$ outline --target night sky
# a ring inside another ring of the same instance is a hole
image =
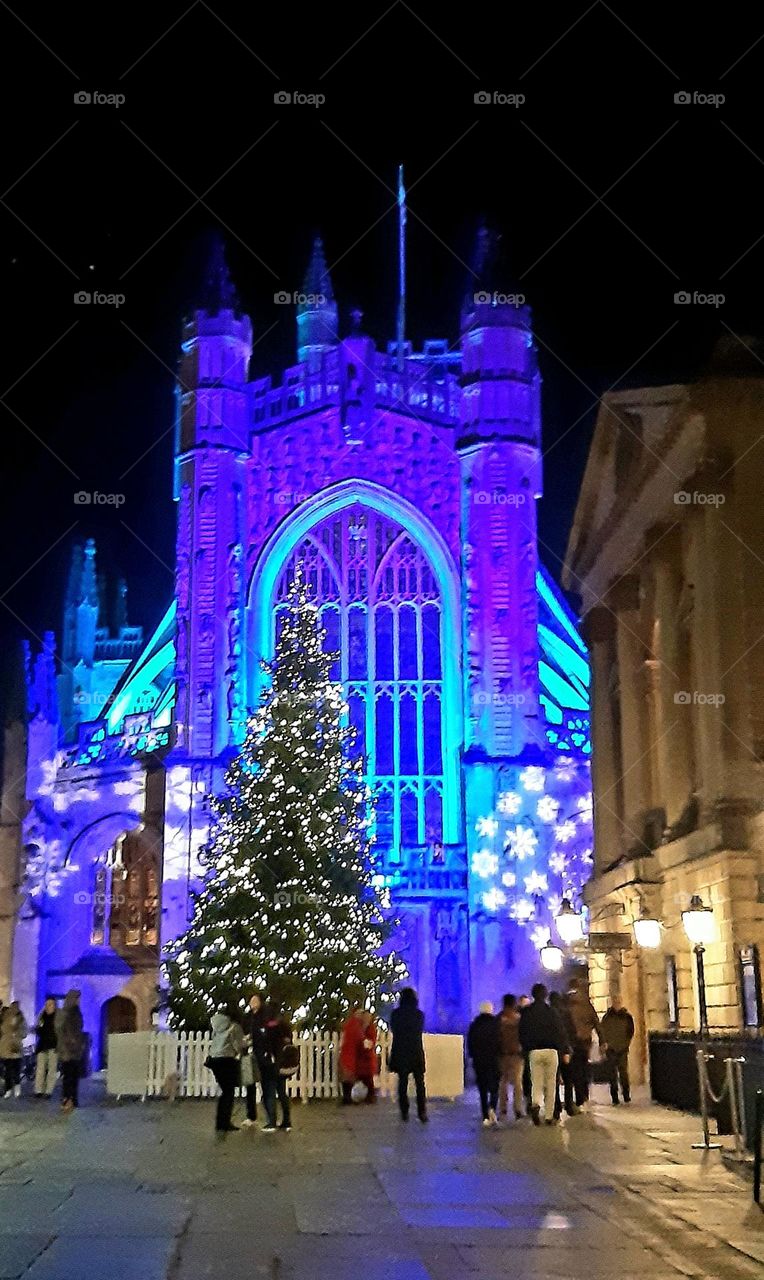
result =
[[[111,8],[92,5],[2,7],[4,158],[0,295],[5,316],[2,368],[4,463],[0,636],[7,668],[17,640],[60,625],[63,582],[73,539],[96,536],[100,567],[128,577],[131,620],[152,627],[170,597],[174,526],[171,481],[173,386],[181,319],[200,283],[199,240],[214,226],[225,234],[231,271],[255,329],[254,377],[294,362],[294,313],[273,303],[275,290],[299,288],[314,233],[322,233],[343,320],[355,303],[380,346],[394,336],[396,293],[395,166],[403,161],[409,190],[409,339],[455,338],[472,238],[482,217],[502,232],[514,280],[532,306],[544,381],[545,493],[540,512],[541,553],[558,574],[599,396],[608,388],[686,378],[701,369],[718,335],[760,333],[764,153],[761,101],[764,20],[752,6],[586,4],[420,6],[404,3],[344,6],[209,4],[198,2]],[[123,492],[122,508],[74,505],[75,491]],[[122,307],[73,304],[79,289],[126,296]],[[679,289],[726,295],[722,306],[674,304]],[[274,92],[325,94],[325,104],[277,106]],[[474,104],[479,91],[526,95],[525,104]],[[73,102],[77,92],[125,95],[123,105]],[[674,102],[680,92],[726,95],[725,104]]]

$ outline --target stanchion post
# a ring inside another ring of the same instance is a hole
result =
[[[698,1073],[701,1114],[704,1138],[704,1142],[692,1144],[692,1149],[716,1150],[721,1149],[721,1143],[711,1143],[710,1138],[708,1107],[708,1088],[706,1063],[709,1055],[701,1048],[696,1051],[696,1058]]]
[[[730,1107],[734,1138],[735,1156],[741,1156],[742,1152],[740,1121],[737,1092],[737,1085],[735,1069],[735,1060],[729,1057],[725,1059],[726,1080],[730,1099]]]
[[[755,1203],[761,1205],[761,1180],[762,1158],[762,1128],[764,1124],[764,1092],[759,1088],[756,1093],[755,1106],[754,1147],[754,1184],[753,1197]]]

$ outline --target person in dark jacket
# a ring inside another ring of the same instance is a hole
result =
[[[253,1083],[245,1085],[246,1099],[246,1118],[242,1123],[242,1127],[249,1127],[255,1124],[257,1119],[257,1093],[258,1081],[262,1084],[264,1100],[263,1070],[267,1071],[265,1060],[267,1052],[265,1038],[265,1016],[263,1002],[259,993],[252,993],[243,1021],[244,1049],[251,1059]]]
[[[264,1011],[264,1027],[265,1049],[263,1084],[263,1099],[268,1121],[263,1127],[263,1132],[272,1132],[277,1128],[287,1132],[291,1131],[291,1117],[290,1102],[287,1086],[287,1076],[281,1074],[281,1060],[285,1046],[292,1043],[293,1034],[291,1025],[282,1010],[276,1002],[270,1001]],[[276,1099],[281,1104],[282,1120],[280,1125],[276,1125]]]
[[[57,1028],[57,1049],[61,1066],[62,1084],[62,1111],[68,1113],[78,1106],[79,1081],[82,1071],[82,1061],[85,1048],[85,1040],[82,1014],[79,1003],[80,999],[80,991],[72,988],[66,995]]]
[[[517,1121],[522,1118],[523,1079],[524,1059],[519,1038],[519,1023],[521,1014],[516,997],[512,994],[506,994],[503,998],[503,1008],[497,1019],[499,1034],[500,1053],[499,1060],[500,1067],[499,1112],[500,1117],[506,1117],[508,1109],[508,1088],[512,1087],[514,1116]]]
[[[59,1017],[55,998],[48,995],[35,1025],[36,1041],[35,1097],[51,1097],[55,1086],[58,1068],[57,1037],[56,1023]]]
[[[21,1066],[23,1054],[23,1042],[28,1030],[26,1021],[17,1000],[13,1000],[7,1008],[3,1010],[0,1020],[0,1057],[3,1067],[3,1096],[13,1093],[15,1097],[21,1097]]]
[[[564,1026],[560,1018],[547,1002],[547,988],[540,982],[532,987],[532,1003],[522,1011],[519,1027],[520,1042],[529,1060],[531,1079],[531,1117],[535,1125],[539,1125],[542,1101],[546,1123],[550,1125],[555,1124],[555,1102],[559,1064],[561,1060],[566,1063],[570,1061],[570,1048]]]
[[[605,1014],[601,1023],[601,1048],[603,1043],[606,1047],[606,1058],[609,1069],[610,1091],[613,1105],[619,1105],[618,1087],[619,1080],[624,1103],[630,1103],[630,1082],[628,1064],[629,1051],[635,1030],[633,1017],[619,1000]]]
[[[596,1031],[599,1038],[599,1020],[581,979],[572,978],[565,1002],[566,1012],[572,1029],[570,1073],[572,1077],[576,1106],[580,1109],[585,1109],[589,1100],[590,1061],[593,1033]]]
[[[563,1062],[561,1057],[559,1067],[555,1113],[555,1118],[559,1119],[562,1113],[563,1105],[567,1114],[572,1116],[579,1114],[579,1110],[574,1101],[574,1078],[571,1062]],[[572,1021],[569,1015],[565,998],[559,993],[550,991],[549,998],[550,1006],[559,1016],[564,1028],[568,1042],[572,1048],[574,1041],[574,1029]],[[559,1094],[562,1090],[562,1100]]]
[[[418,1005],[417,995],[413,988],[407,987],[401,991],[397,1008],[391,1013],[390,1026],[393,1037],[389,1063],[390,1070],[398,1076],[398,1101],[402,1120],[407,1122],[409,1114],[408,1088],[409,1076],[414,1077],[418,1118],[423,1124],[428,1121],[425,1085],[425,1074],[426,1066],[423,1042],[424,1016]]]
[[[496,1126],[500,1073],[499,1063],[500,1047],[500,1030],[491,1002],[482,1002],[479,1013],[469,1026],[467,1038],[467,1049],[474,1068],[480,1099],[483,1127]]]

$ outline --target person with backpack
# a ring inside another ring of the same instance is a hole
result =
[[[499,1118],[506,1118],[508,1110],[510,1087],[512,1091],[512,1102],[515,1119],[520,1120],[523,1115],[523,1081],[524,1059],[519,1037],[520,1012],[515,995],[509,993],[503,997],[502,1011],[498,1016],[500,1081],[499,1090]]]
[[[233,1006],[224,1006],[211,1018],[212,1036],[208,1065],[220,1090],[220,1095],[217,1102],[215,1129],[217,1133],[237,1132],[239,1127],[231,1124],[235,1093],[240,1077],[239,1059],[243,1048],[244,1036]]]
[[[288,1079],[297,1072],[299,1065],[299,1049],[292,1041],[292,1028],[284,1013],[275,1002],[270,1002],[265,1011],[264,1024],[266,1054],[265,1073],[263,1077],[263,1099],[268,1121],[263,1127],[263,1132],[272,1132],[278,1129],[287,1132],[291,1131],[291,1112],[287,1086]],[[282,1115],[281,1125],[276,1126],[276,1098],[280,1103]]]

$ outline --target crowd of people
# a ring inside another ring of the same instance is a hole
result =
[[[52,1098],[60,1071],[62,1088],[60,1109],[67,1114],[79,1105],[79,1082],[84,1070],[84,1057],[86,1045],[79,991],[73,988],[67,994],[60,1008],[56,997],[48,996],[34,1023],[35,1046],[34,1097],[39,1099]],[[7,1007],[0,1006],[0,1098],[20,1097],[22,1092],[22,1073],[24,1058],[24,1042],[31,1030],[17,1000],[13,1000]]]
[[[510,1090],[515,1120],[529,1116],[535,1125],[558,1123],[564,1110],[570,1117],[580,1114],[588,1106],[593,1036],[597,1035],[614,1106],[631,1100],[628,1064],[629,1049],[634,1033],[634,1019],[618,1000],[600,1020],[582,985],[574,978],[566,994],[551,992],[540,982],[532,988],[531,998],[506,994],[500,1014],[495,1015],[491,1002],[484,1002],[468,1030],[467,1051],[473,1065],[480,1101],[483,1126],[492,1128],[508,1115]]]
[[[467,1052],[473,1066],[484,1127],[493,1127],[508,1117],[510,1106],[516,1121],[528,1116],[535,1125],[558,1123],[563,1111],[573,1117],[586,1108],[589,1099],[590,1061],[594,1034],[598,1037],[613,1104],[630,1103],[629,1052],[635,1025],[629,1012],[617,1000],[600,1021],[581,983],[574,979],[565,994],[551,992],[540,982],[533,987],[531,997],[506,994],[497,1016],[490,1002],[484,1002],[468,1029]],[[291,1131],[291,1112],[287,1081],[300,1069],[300,1054],[288,1016],[276,1000],[254,993],[243,1012],[234,1004],[221,1008],[212,1016],[210,1052],[206,1062],[219,1088],[215,1119],[216,1132],[224,1134],[258,1123],[258,1089],[264,1113],[263,1132]],[[34,1024],[35,1044],[34,1097],[51,1098],[61,1075],[61,1109],[68,1113],[76,1107],[86,1045],[79,991],[70,990],[59,1008],[56,998],[48,996]],[[412,987],[401,990],[398,1003],[390,1017],[391,1044],[387,1066],[398,1077],[397,1100],[402,1121],[409,1120],[409,1085],[413,1082],[418,1119],[428,1121],[425,1075],[424,1016]],[[376,1103],[375,1078],[378,1073],[378,1025],[372,1013],[357,1003],[351,1007],[342,1027],[338,1063],[342,1105]],[[0,1008],[0,1098],[20,1097],[24,1042],[30,1030],[17,1000]],[[244,1087],[247,1115],[240,1126],[233,1123],[234,1100],[238,1088]]]

